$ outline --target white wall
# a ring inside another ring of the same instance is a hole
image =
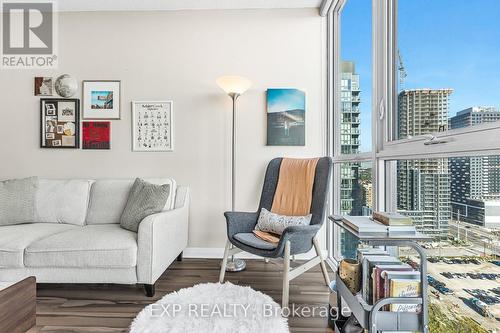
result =
[[[191,187],[192,195],[190,230],[190,247],[224,247],[225,225],[223,213],[230,205],[230,99],[215,85],[215,78],[225,74],[245,75],[254,82],[252,89],[239,99],[237,122],[237,210],[256,210],[265,168],[268,161],[276,156],[309,157],[324,154],[325,123],[324,82],[325,65],[324,22],[315,9],[285,10],[139,12],[61,13],[59,19],[59,69],[53,70],[0,70],[0,178],[24,177],[31,175],[56,178],[78,177],[83,178],[170,176]],[[33,76],[56,76],[64,73],[72,74],[77,80],[94,79],[117,79],[122,81],[122,120],[112,121],[112,149],[108,151],[56,150],[39,148],[39,98],[33,96]],[[270,87],[291,87],[306,90],[306,147],[265,147],[266,137],[265,90]],[[140,153],[131,151],[131,100],[174,100],[174,129],[175,151],[170,153]]]

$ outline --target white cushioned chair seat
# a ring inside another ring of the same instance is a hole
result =
[[[25,224],[5,226],[0,227],[0,267],[24,267],[24,249],[34,242],[43,238],[49,236],[76,228],[81,228],[73,225],[52,223],[31,223],[29,224]]]
[[[90,203],[86,221],[88,225],[116,223],[120,223],[120,218],[127,202],[129,193],[135,179],[117,179],[113,180],[108,179],[106,180],[97,180],[93,183],[90,195]],[[145,178],[144,180],[154,184],[170,184],[170,192],[167,201],[163,210],[170,210],[174,208],[176,188],[176,183],[174,179],[168,178]]]
[[[101,225],[89,225],[80,227],[44,238],[31,244],[25,251],[25,267],[79,267],[83,268],[94,267],[117,268],[133,267],[136,266],[137,256],[137,234],[123,229],[118,224],[105,224]]]

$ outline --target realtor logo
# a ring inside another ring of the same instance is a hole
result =
[[[55,68],[57,64],[57,57],[55,53],[56,39],[55,28],[56,24],[54,7],[54,3],[49,1],[31,3],[9,0],[2,1],[2,59],[1,64],[2,68],[24,68],[28,69],[39,68]]]

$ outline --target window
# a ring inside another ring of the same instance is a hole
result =
[[[498,272],[498,267],[488,260],[490,255],[500,255],[500,134],[500,64],[497,60],[500,42],[500,25],[495,15],[500,11],[500,2],[493,0],[480,0],[472,2],[448,0],[435,1],[427,0],[337,0],[329,15],[329,140],[328,144],[334,163],[331,214],[368,215],[374,210],[398,211],[411,217],[419,230],[433,237],[433,241],[425,244],[429,257],[445,257],[440,263],[429,263],[429,273],[434,279],[446,283],[454,294],[446,297],[452,302],[434,302],[441,312],[450,320],[466,319],[460,325],[476,322],[486,329],[493,330],[498,325],[495,320],[471,310],[469,304],[472,297],[490,301],[500,290],[498,280],[493,276],[476,275],[480,272]],[[357,242],[329,223],[329,259],[334,266],[339,258],[355,256]],[[488,308],[493,314],[500,313],[500,304],[491,304]],[[401,248],[400,256],[414,256]],[[463,328],[474,333],[478,330],[477,326]]]
[[[339,200],[332,209],[334,214],[366,215],[370,214],[373,203],[370,152],[372,148],[371,115],[372,95],[371,90],[372,72],[372,46],[371,42],[372,30],[371,10],[372,6],[371,0],[348,0],[339,5],[337,27],[341,32],[338,36],[340,43],[335,64],[336,98],[332,107],[334,115],[334,127],[341,131],[333,131],[332,141],[330,145],[334,156],[334,169],[338,177],[334,177],[333,182],[334,191]],[[329,253],[337,258],[354,256],[358,242],[349,235],[336,228],[335,233],[342,241],[330,245]]]
[[[342,154],[354,154],[371,151],[371,103],[372,55],[371,36],[372,32],[371,9],[371,0],[350,0],[345,2],[340,14],[340,62],[339,66],[340,72],[339,78],[341,99],[340,112],[342,116],[341,124],[349,127],[350,140],[342,143],[343,147]]]
[[[373,198],[372,175],[372,162],[365,162],[357,163],[347,162],[340,164],[341,175],[340,192],[340,211],[342,215],[361,216],[371,215],[372,210]],[[337,244],[341,247],[337,251],[338,255],[338,259],[343,258],[355,258],[358,245],[357,239],[343,230],[339,230],[340,234],[340,242]]]
[[[500,36],[500,29],[496,19],[500,4],[494,0],[482,0],[470,2],[446,0],[442,1],[426,1],[399,0],[397,4],[397,77],[396,84],[398,104],[396,116],[398,128],[394,139],[402,139],[424,134],[462,128],[500,120],[500,98],[497,91],[500,86],[500,66],[497,59]],[[446,20],[441,14],[446,12]]]

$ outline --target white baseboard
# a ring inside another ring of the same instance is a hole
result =
[[[224,248],[211,248],[193,247],[189,247],[184,250],[183,255],[184,258],[191,258],[214,259],[222,259],[224,254]],[[314,249],[311,249],[308,253],[296,255],[296,259],[301,260],[307,260],[312,258],[316,255]],[[263,258],[249,253],[243,252],[236,255],[237,258],[248,259],[259,259]],[[323,250],[323,255],[326,259],[327,255],[327,251]]]

